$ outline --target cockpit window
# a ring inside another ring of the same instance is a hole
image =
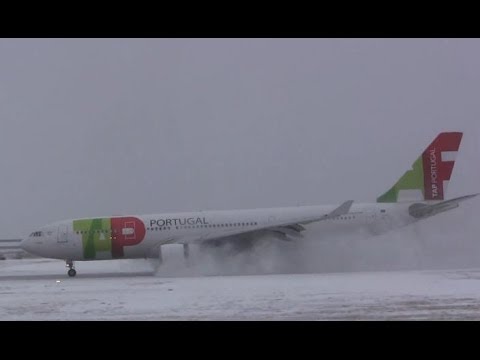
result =
[[[31,235],[30,233],[30,237],[39,237],[43,236],[43,235],[42,231],[38,231],[37,232],[33,232]]]

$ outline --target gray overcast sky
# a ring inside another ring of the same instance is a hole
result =
[[[465,132],[448,195],[453,196],[480,191],[480,70],[480,42],[476,39],[1,39],[0,44],[0,95],[1,237],[24,236],[37,227],[53,221],[76,217],[212,209],[248,208],[337,203],[350,199],[371,203],[405,172],[438,132],[448,130]],[[474,216],[463,218],[466,213],[479,210],[480,204],[476,199],[449,217],[474,233],[480,229]]]

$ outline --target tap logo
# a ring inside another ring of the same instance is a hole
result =
[[[430,172],[430,176],[431,192],[432,198],[437,198],[438,196],[438,185],[437,180],[438,176],[437,169],[437,158],[435,152],[435,148],[429,150],[429,159],[430,163],[429,168]]]
[[[446,187],[451,177],[455,161],[455,157],[459,149],[462,136],[462,133],[442,133],[436,138],[422,155],[422,160],[424,172],[424,196],[425,200],[443,200],[446,192]]]
[[[128,246],[133,246],[142,242],[145,236],[146,231],[144,223],[139,219],[135,217],[117,217],[113,218],[103,218],[76,220],[73,221],[73,230],[82,236],[83,252],[85,260],[98,258],[98,252],[109,252],[113,259],[124,258],[124,248]]]

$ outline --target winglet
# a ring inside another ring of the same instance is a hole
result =
[[[352,200],[350,200],[345,202],[335,209],[328,214],[327,213],[324,217],[324,219],[328,219],[347,214],[349,211],[354,201]]]

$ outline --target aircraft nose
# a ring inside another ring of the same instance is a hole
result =
[[[21,241],[20,246],[21,249],[28,252],[31,248],[31,240],[28,236],[27,238],[25,238]]]
[[[39,249],[42,244],[43,243],[38,242],[38,240],[34,239],[31,237],[26,237],[20,244],[20,248],[25,251],[31,254],[36,255],[37,255]]]

